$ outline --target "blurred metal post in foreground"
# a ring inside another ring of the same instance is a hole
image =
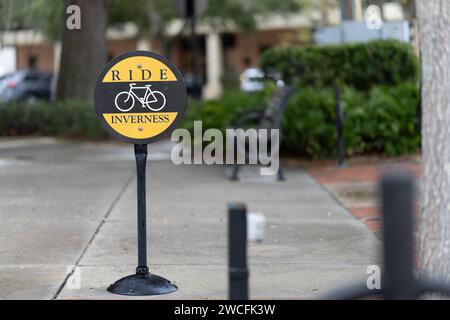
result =
[[[248,275],[249,273],[247,267],[247,214],[245,205],[240,203],[229,203],[228,208],[229,219],[228,232],[229,269],[229,300],[248,300]]]
[[[414,177],[408,172],[398,172],[383,177],[380,182],[383,217],[384,251],[384,267],[381,290],[375,289],[371,291],[363,281],[339,288],[323,296],[324,299],[357,299],[372,295],[381,295],[390,300],[398,300],[415,299],[426,293],[438,293],[450,295],[450,285],[444,281],[434,280],[424,277],[418,278],[414,276],[413,233]]]
[[[413,273],[413,216],[414,188],[414,180],[411,174],[404,172],[384,176],[381,180],[381,189],[383,220],[384,250],[384,261],[385,267],[382,285],[387,299],[415,299],[415,281]]]

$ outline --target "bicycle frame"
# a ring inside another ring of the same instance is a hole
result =
[[[138,101],[140,101],[143,107],[145,107],[145,103],[150,103],[158,101],[154,94],[149,85],[138,87],[130,84],[129,95],[130,98],[132,94]],[[144,96],[142,99],[133,91],[135,89],[146,89]],[[150,95],[152,96],[152,100],[146,101],[146,100]],[[125,100],[128,101],[128,100],[129,99]]]

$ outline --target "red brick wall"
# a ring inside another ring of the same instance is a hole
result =
[[[53,65],[54,57],[54,45],[50,43],[38,45],[24,45],[16,47],[16,69],[30,69],[30,60],[33,56],[36,60],[36,65],[37,69],[49,72],[53,72],[54,68],[54,63]]]
[[[127,39],[123,40],[112,40],[108,41],[108,54],[110,58],[114,58],[122,54],[127,52],[136,50],[137,45],[137,41],[134,39]]]

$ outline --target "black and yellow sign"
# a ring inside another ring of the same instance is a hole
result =
[[[182,119],[186,106],[186,88],[183,77],[177,68],[167,59],[154,53],[145,51],[136,51],[124,54],[109,62],[100,75],[95,88],[95,106],[98,116],[112,134],[125,142],[137,144],[147,144],[168,135],[175,129],[178,122]]]

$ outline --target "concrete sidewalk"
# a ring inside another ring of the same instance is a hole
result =
[[[246,202],[250,211],[261,211],[267,218],[267,237],[262,243],[250,245],[249,251],[251,298],[311,298],[343,281],[366,277],[366,267],[377,262],[379,241],[364,225],[350,214],[308,174],[300,169],[290,167],[286,171],[287,181],[279,183],[254,178],[236,182],[227,181],[223,166],[176,166],[167,160],[171,147],[164,143],[150,146],[151,160],[148,164],[148,249],[150,270],[175,282],[180,287],[176,293],[157,297],[166,299],[191,298],[227,298],[226,204],[230,201]],[[110,299],[127,298],[106,293],[106,287],[116,280],[134,272],[137,258],[136,246],[136,205],[135,166],[131,146],[108,144],[81,144],[58,142],[31,147],[23,146],[2,148],[0,143],[0,219],[0,298],[39,299],[105,298]],[[72,265],[78,266],[82,288],[72,288],[73,278],[67,281],[68,269]]]

